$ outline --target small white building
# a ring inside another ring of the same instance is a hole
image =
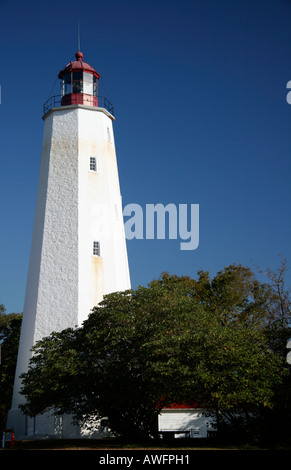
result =
[[[61,96],[51,98],[44,106],[44,132],[33,234],[21,333],[14,387],[12,406],[8,416],[8,428],[14,428],[16,438],[49,436],[70,437],[80,437],[84,431],[70,425],[71,417],[56,417],[46,414],[28,420],[17,407],[24,399],[19,392],[21,385],[19,375],[27,371],[33,345],[39,340],[55,331],[80,326],[89,314],[92,308],[100,302],[105,294],[130,289],[130,279],[123,221],[121,198],[113,129],[114,115],[113,106],[104,98],[98,95],[99,73],[83,60],[83,54],[78,50],[75,61],[70,62],[59,74],[61,89]]]
[[[213,430],[213,419],[210,417],[205,415],[205,408],[200,408],[195,404],[191,405],[183,404],[174,404],[163,409],[159,417],[159,422],[158,424],[160,437],[164,438],[207,438]]]

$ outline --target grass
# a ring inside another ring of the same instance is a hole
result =
[[[208,451],[227,450],[232,451],[237,450],[242,451],[259,450],[257,451],[268,450],[291,450],[291,447],[285,446],[267,447],[263,447],[247,444],[234,444],[220,443],[206,439],[178,439],[166,441],[159,440],[154,441],[130,443],[110,438],[112,439],[50,439],[28,440],[15,441],[14,446],[11,446],[10,441],[6,441],[5,449],[0,450],[90,450],[108,451],[121,450],[153,450],[166,451],[171,450]]]

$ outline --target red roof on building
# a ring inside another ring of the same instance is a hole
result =
[[[164,407],[163,409],[195,409],[199,407],[198,403],[192,402],[190,403],[173,403],[169,405]]]
[[[64,69],[60,71],[58,77],[62,79],[63,75],[71,71],[87,71],[93,73],[98,79],[100,78],[100,74],[90,65],[82,60],[83,58],[83,54],[80,50],[75,54],[76,60],[77,61],[70,61],[70,62]]]

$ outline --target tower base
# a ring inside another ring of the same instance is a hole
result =
[[[87,439],[100,439],[110,437],[110,433],[107,427],[101,426],[101,420],[96,418],[96,421],[88,426],[84,425],[75,425],[72,423],[73,419],[71,415],[54,415],[52,411],[49,411],[31,418],[25,415],[18,409],[11,409],[8,414],[7,427],[9,429],[13,428],[14,430],[16,440],[35,439]]]

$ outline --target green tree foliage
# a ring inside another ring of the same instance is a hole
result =
[[[2,303],[0,306],[0,342],[1,352],[0,375],[0,429],[5,429],[7,413],[11,405],[11,400],[12,396],[18,348],[22,316],[22,315],[13,313],[9,314],[6,314],[6,309]]]
[[[237,412],[271,409],[274,404],[274,389],[284,382],[288,371],[283,356],[271,348],[269,332],[268,304],[274,292],[270,284],[259,283],[250,269],[240,266],[232,265],[221,271],[211,280],[208,272],[200,271],[197,279],[174,276],[164,273],[146,287],[139,287],[135,290],[108,295],[100,305],[95,308],[80,328],[53,334],[36,344],[28,373],[23,375],[23,393],[27,403],[21,407],[26,414],[34,415],[49,407],[55,408],[60,413],[72,413],[78,421],[87,420],[94,416],[107,416],[112,430],[118,434],[129,437],[145,437],[156,433],[157,415],[163,407],[173,403],[198,403],[220,412],[235,416]]]

